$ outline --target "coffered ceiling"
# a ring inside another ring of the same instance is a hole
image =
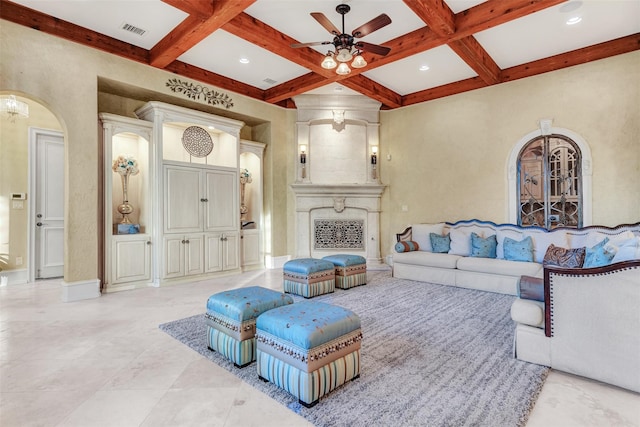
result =
[[[357,40],[389,47],[392,51],[386,56],[364,53],[368,66],[342,76],[319,66],[328,49],[326,45],[295,49],[290,44],[333,40],[333,36],[311,16],[311,12],[322,12],[338,29],[342,29],[342,16],[335,11],[340,0],[62,0],[0,0],[0,16],[4,19],[214,86],[285,107],[294,107],[291,97],[301,93],[362,94],[381,102],[386,110],[531,76],[640,49],[640,0],[342,0],[352,9],[344,16],[346,34],[383,13],[392,18],[390,24]],[[571,26],[566,23],[572,18],[581,20]]]

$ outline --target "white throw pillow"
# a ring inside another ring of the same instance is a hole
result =
[[[429,235],[433,233],[440,235],[442,235],[444,227],[444,223],[438,223],[434,224],[418,224],[412,225],[412,240],[418,243],[420,251],[432,252],[432,248]]]
[[[610,252],[616,252],[611,262],[614,263],[625,261],[640,259],[640,237],[633,237],[633,238],[621,241],[619,240],[612,242],[610,242],[605,245],[605,249]]]
[[[464,256],[469,256],[471,253],[471,232],[465,232],[455,229],[450,229],[450,236],[451,240],[449,254],[459,255]]]

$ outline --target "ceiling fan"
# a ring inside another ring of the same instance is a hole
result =
[[[331,22],[323,13],[317,12],[310,13],[312,17],[334,36],[333,41],[327,41],[291,44],[291,47],[296,48],[332,44],[335,48],[335,52],[329,51],[321,64],[324,69],[331,69],[338,67],[336,71],[339,74],[349,74],[351,70],[346,63],[354,59],[351,65],[355,68],[362,68],[368,64],[361,55],[362,51],[384,56],[388,54],[391,49],[387,47],[356,40],[355,39],[363,37],[391,23],[392,22],[388,15],[382,14],[357,28],[350,34],[345,33],[345,14],[350,11],[350,6],[345,4],[340,4],[336,7],[336,11],[342,16],[342,31],[335,27]],[[340,62],[339,67],[336,61]]]

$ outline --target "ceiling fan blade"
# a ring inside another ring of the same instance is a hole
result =
[[[324,41],[320,42],[314,42],[302,43],[292,44],[291,47],[294,48],[299,48],[313,46],[329,44],[331,44],[331,42],[329,41]]]
[[[318,12],[314,12],[310,14],[314,18],[328,31],[332,34],[337,36],[341,34],[340,30],[336,27],[334,25],[323,13]]]
[[[359,38],[365,36],[391,23],[392,22],[388,15],[382,14],[377,17],[355,29],[352,33],[352,37]]]
[[[391,49],[387,47],[360,41],[354,44],[359,49],[363,51],[383,56],[387,55]]]

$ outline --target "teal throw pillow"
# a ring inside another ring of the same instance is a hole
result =
[[[472,232],[471,237],[471,257],[496,258],[497,240],[496,235],[492,235],[486,238],[482,238],[474,232]]]
[[[529,262],[533,262],[534,259],[533,254],[533,242],[531,236],[529,236],[520,241],[517,241],[506,236],[503,243],[504,249],[504,259],[507,260]]]
[[[606,238],[596,245],[590,248],[587,248],[586,251],[585,259],[583,264],[583,268],[592,268],[604,266],[609,265],[616,253],[605,250],[605,244],[610,240]]]
[[[450,249],[450,242],[451,242],[449,233],[444,236],[439,235],[434,233],[430,233],[430,242],[432,246],[432,251],[435,253],[448,253]]]
[[[413,241],[401,241],[396,243],[395,248],[396,252],[400,253],[414,251],[418,251],[419,249],[419,245],[417,242]]]

